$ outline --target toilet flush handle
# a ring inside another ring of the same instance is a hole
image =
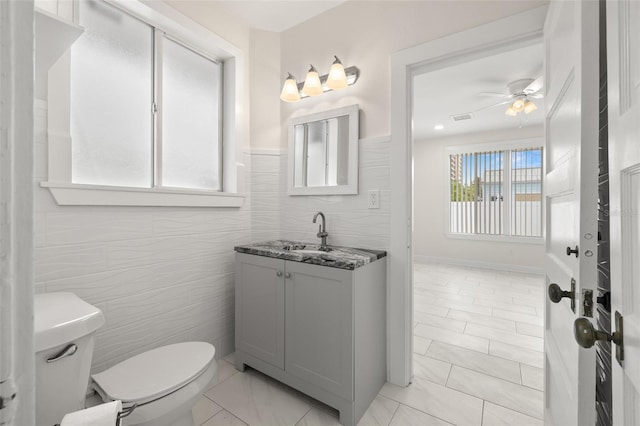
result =
[[[46,363],[52,363],[64,358],[72,355],[76,353],[78,347],[74,344],[70,344],[58,354],[46,360]]]

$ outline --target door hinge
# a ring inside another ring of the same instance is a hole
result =
[[[10,424],[14,417],[17,394],[12,378],[9,378],[4,381],[0,382],[0,425]]]

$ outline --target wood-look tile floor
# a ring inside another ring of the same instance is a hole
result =
[[[414,380],[407,388],[386,384],[361,420],[359,425],[543,425],[543,338],[544,282],[541,276],[448,265],[416,263],[414,269]],[[252,369],[242,373],[235,371],[232,355],[218,362],[218,376],[193,410],[195,423],[202,426],[229,425],[338,425],[338,412]]]

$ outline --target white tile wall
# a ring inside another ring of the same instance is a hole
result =
[[[57,206],[47,189],[40,188],[39,183],[47,177],[46,103],[37,100],[35,111],[34,196],[34,263],[36,292],[71,291],[103,310],[107,319],[106,324],[98,332],[92,370],[100,371],[130,356],[164,344],[190,340],[203,340],[215,344],[219,358],[233,351],[233,312],[234,277],[233,272],[233,246],[251,241],[251,214],[249,201],[241,209],[97,207]],[[276,169],[271,182],[278,182]]]
[[[282,237],[290,239],[311,242],[319,241],[316,235],[319,225],[311,223],[315,212],[321,211],[325,214],[329,245],[335,245],[381,249],[388,249],[389,242],[390,204],[390,137],[384,137],[359,140],[359,195],[309,196],[290,196],[286,194],[287,155],[282,155],[280,168],[282,172],[280,176],[282,215],[281,213]],[[380,209],[367,209],[367,192],[371,189],[380,189]]]
[[[164,344],[188,340],[205,340],[216,345],[217,355],[224,356],[233,350],[234,322],[234,245],[255,241],[283,238],[312,242],[316,241],[317,226],[311,222],[315,211],[325,212],[330,244],[384,249],[388,248],[390,200],[389,175],[389,137],[360,140],[360,158],[359,195],[289,197],[286,193],[286,155],[280,151],[261,150],[246,154],[243,160],[249,173],[247,185],[250,195],[241,209],[158,208],[58,206],[48,191],[38,184],[47,177],[46,103],[37,100],[35,109],[34,202],[35,287],[37,292],[70,291],[103,310],[108,321],[97,334],[93,371],[100,371],[130,356]],[[380,189],[381,209],[367,210],[367,193],[368,189]]]
[[[283,189],[281,175],[281,153],[278,149],[273,151],[256,151],[251,154],[250,192],[251,214],[251,234],[253,242],[277,239],[283,237],[281,230],[281,208],[280,199]]]

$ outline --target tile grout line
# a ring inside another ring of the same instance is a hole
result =
[[[402,404],[398,402],[398,406],[395,409],[392,416],[387,424],[387,426],[388,426],[392,423],[399,409]],[[396,400],[395,402],[397,402]]]
[[[304,413],[300,419],[296,421],[295,426],[297,426],[304,418],[305,417],[313,410],[314,406],[312,405],[310,405],[310,408]]]
[[[507,407],[503,405],[496,402],[487,400],[489,402],[495,405],[501,406],[501,407],[518,413],[532,418],[539,419],[539,418],[515,409]],[[478,399],[485,401],[485,399],[461,390],[453,388],[448,386],[448,379],[447,382],[447,386],[444,387]],[[475,371],[465,367],[456,366],[456,367],[475,372]],[[526,388],[535,390],[544,394],[544,392],[533,388],[528,387]],[[509,381],[502,379],[498,379],[505,381]],[[509,382],[514,384],[514,382]],[[479,373],[482,374],[484,373]],[[525,387],[527,386],[522,386]]]

